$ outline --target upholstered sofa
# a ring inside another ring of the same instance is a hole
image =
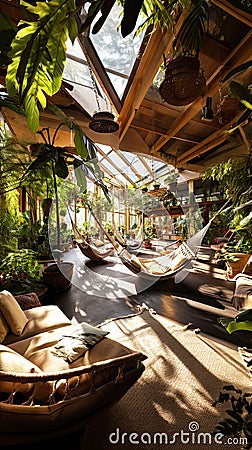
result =
[[[56,305],[40,306],[23,310],[10,292],[0,292],[0,445],[20,444],[54,438],[63,433],[69,433],[84,426],[86,418],[102,408],[119,400],[138,379],[144,370],[142,362],[146,357],[142,354],[134,351],[109,338],[106,332],[97,327],[93,327],[86,323],[74,325]]]

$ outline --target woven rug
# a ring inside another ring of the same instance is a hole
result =
[[[223,386],[231,384],[246,392],[252,381],[240,358],[236,347],[231,344],[216,340],[188,327],[182,327],[161,316],[145,310],[139,314],[131,317],[118,319],[102,325],[102,329],[109,331],[109,336],[127,346],[146,354],[148,358],[145,362],[146,370],[138,381],[118,403],[89,419],[81,446],[82,450],[97,449],[101,450],[120,449],[178,449],[220,449],[227,445],[214,442],[211,432],[221,418],[226,417],[224,405],[212,406]],[[229,449],[238,449],[242,447],[236,444],[228,445]]]

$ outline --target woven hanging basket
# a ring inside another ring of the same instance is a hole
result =
[[[204,92],[206,84],[202,71],[200,68],[200,63],[198,58],[193,56],[183,56],[170,61],[169,62],[166,68],[164,81],[160,84],[159,91],[162,99],[168,103],[177,106],[181,106],[189,104]]]
[[[218,106],[216,115],[220,124],[226,124],[233,120],[238,113],[240,108],[240,104],[238,99],[233,97],[225,96],[224,96],[221,102]]]
[[[89,128],[98,133],[113,133],[118,130],[119,126],[117,122],[114,121],[114,116],[112,113],[104,111],[105,112],[99,112],[94,114],[92,120],[89,124]]]

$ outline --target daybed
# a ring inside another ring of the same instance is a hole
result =
[[[143,354],[134,351],[107,337],[107,333],[86,323],[74,325],[56,305],[34,307],[23,311],[17,301],[9,292],[3,291],[0,296],[0,445],[9,445],[40,441],[77,430],[84,427],[86,417],[106,406],[119,400],[137,380],[145,369],[142,361],[146,358]]]

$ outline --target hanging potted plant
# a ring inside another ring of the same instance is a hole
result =
[[[203,44],[208,15],[208,6],[205,0],[195,2],[192,11],[187,17],[174,40],[172,57],[167,60],[164,55],[164,63],[165,77],[159,88],[160,94],[163,100],[170,104],[177,106],[182,106],[190,103],[200,96],[204,94],[206,83],[203,71],[200,66],[199,53],[200,49]]]
[[[183,106],[188,104],[204,93],[206,82],[204,76],[203,71],[200,67],[200,62],[197,55],[183,55],[175,58],[171,58],[167,63],[165,60],[165,78],[158,89],[163,100],[170,104],[177,106]]]

